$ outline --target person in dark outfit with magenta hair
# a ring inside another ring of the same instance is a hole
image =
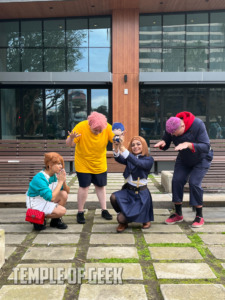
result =
[[[183,193],[184,186],[188,180],[189,181],[190,195],[190,205],[196,208],[196,217],[193,222],[192,227],[198,228],[204,224],[204,220],[202,211],[203,203],[203,191],[201,184],[204,177],[210,167],[213,156],[213,151],[210,146],[209,138],[204,124],[202,120],[195,117],[192,113],[183,111],[179,113],[174,117],[169,118],[166,123],[166,131],[161,141],[154,145],[154,146],[166,151],[170,146],[171,142],[173,142],[175,146],[175,151],[179,151],[177,157],[175,164],[172,182],[172,200],[175,205],[175,214],[173,214],[164,222],[167,224],[173,224],[183,221],[182,209]]]

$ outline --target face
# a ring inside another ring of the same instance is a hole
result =
[[[131,145],[132,153],[135,155],[141,154],[142,152],[142,143],[138,140],[133,140]]]
[[[103,130],[97,129],[93,129],[90,127],[91,132],[96,135],[100,134],[102,131]]]
[[[185,130],[185,126],[183,121],[181,124],[181,126],[171,135],[178,136],[179,136],[183,134]]]
[[[55,174],[56,173],[57,174],[61,171],[63,167],[61,162],[57,163],[56,163],[51,166],[50,167],[51,171]]]

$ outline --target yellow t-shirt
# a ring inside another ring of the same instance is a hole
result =
[[[74,140],[75,145],[76,143],[75,154],[75,168],[77,172],[99,174],[107,171],[106,146],[107,148],[108,141],[113,142],[113,138],[114,134],[112,131],[112,126],[107,123],[107,126],[100,134],[96,135],[92,133],[89,125],[87,120],[86,120],[79,123],[74,127],[73,131],[82,135]]]

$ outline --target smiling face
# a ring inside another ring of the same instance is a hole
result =
[[[132,142],[131,147],[132,153],[135,155],[141,154],[142,152],[142,144],[139,140],[135,140],[135,138]]]

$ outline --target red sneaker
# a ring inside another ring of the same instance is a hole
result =
[[[203,217],[199,217],[197,215],[192,224],[193,229],[194,228],[198,228],[204,225],[204,218]]]
[[[176,213],[172,215],[167,219],[166,219],[165,223],[169,225],[176,224],[174,223],[182,222],[183,220],[183,216],[180,216]]]

